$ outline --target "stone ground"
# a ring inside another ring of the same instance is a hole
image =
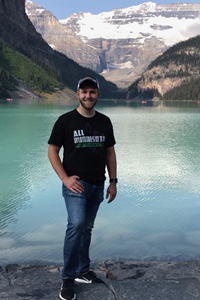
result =
[[[97,274],[105,283],[83,284],[78,284],[75,289],[77,300],[152,300],[200,300],[200,261],[194,261],[170,262],[161,262],[113,261],[104,261],[99,263],[98,267],[94,270]],[[0,300],[14,300],[59,299],[58,295],[61,284],[61,266],[15,265],[7,265],[4,269],[0,267]]]

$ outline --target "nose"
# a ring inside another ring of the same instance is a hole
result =
[[[84,95],[88,98],[92,97],[91,96],[91,92],[89,91]]]

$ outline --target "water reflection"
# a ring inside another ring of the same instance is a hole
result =
[[[197,257],[199,250],[200,223],[199,219],[200,207],[200,162],[199,150],[200,130],[199,107],[173,107],[165,104],[152,106],[136,106],[113,104],[103,106],[99,102],[98,109],[109,116],[112,120],[115,130],[119,180],[117,198],[113,203],[108,205],[106,199],[101,206],[94,231],[91,248],[91,255],[92,259],[120,257],[143,259],[155,256],[159,258],[165,256]],[[61,193],[61,183],[52,169],[47,158],[47,142],[52,126],[59,115],[77,105],[45,105],[41,104],[31,105],[0,105],[0,117],[0,149],[1,153],[0,162],[0,178],[1,182],[0,201],[0,228],[1,234],[0,241],[0,257],[2,263],[39,260],[57,262],[62,262],[62,247],[67,216]]]

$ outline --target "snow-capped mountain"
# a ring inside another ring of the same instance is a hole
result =
[[[75,61],[79,64],[90,69],[94,70],[99,73],[102,69],[102,64],[101,64],[99,55],[96,50],[92,48],[81,40],[68,26],[63,26],[56,18],[51,12],[45,9],[41,6],[29,0],[26,0],[25,5],[27,15],[33,24],[35,28],[42,36],[47,43],[54,49],[66,55]]]
[[[148,2],[139,5],[121,9],[117,9],[109,12],[103,12],[97,15],[93,15],[89,13],[79,13],[70,15],[66,20],[60,20],[60,23],[68,26],[85,42],[92,39],[97,39],[101,38],[106,39],[139,39],[139,43],[144,43],[147,38],[152,37],[159,39],[165,43],[165,45],[170,46],[177,42],[181,41],[187,38],[200,33],[200,4],[195,4],[179,3],[167,5],[160,5],[152,2]]]
[[[63,44],[63,34],[58,34],[55,25],[51,25],[47,16],[42,7],[29,6],[33,1],[26,0],[27,13],[36,28],[43,36],[49,44],[53,44],[56,49],[62,52],[80,64],[90,68],[100,73],[107,79],[116,83],[122,87],[128,86],[145,70],[149,63],[169,47],[178,42],[200,34],[200,4],[177,3],[166,5],[160,5],[152,2],[148,2],[138,5],[120,9],[113,10],[109,12],[103,12],[97,15],[93,15],[89,13],[79,13],[73,14],[64,20],[60,20],[60,32],[67,30],[70,35],[74,34],[74,41],[76,39],[77,43],[70,42],[70,47],[68,47],[67,40],[67,35]],[[47,34],[50,30],[51,34]],[[62,47],[58,45],[62,43]]]

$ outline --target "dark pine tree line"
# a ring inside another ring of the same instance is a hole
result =
[[[188,101],[195,100],[200,100],[200,77],[196,79],[192,79],[181,84],[181,85],[174,88],[165,93],[162,98],[164,100],[190,100]]]

